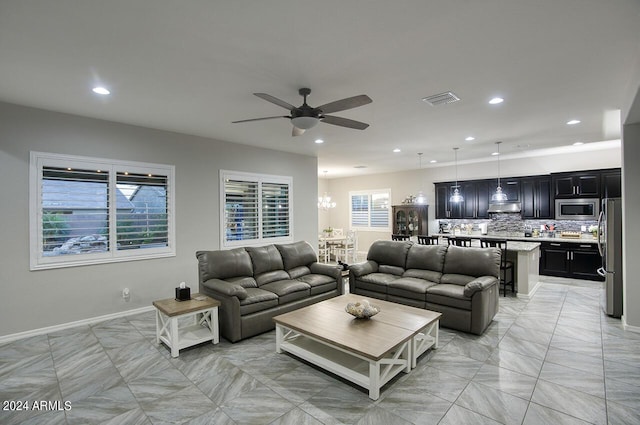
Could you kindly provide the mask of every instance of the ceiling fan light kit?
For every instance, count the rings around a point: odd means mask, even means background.
[[[338,112],[362,106],[373,102],[367,95],[360,95],[351,97],[328,103],[318,107],[312,107],[307,104],[307,97],[312,91],[308,88],[301,88],[298,93],[304,98],[303,103],[300,107],[296,107],[282,100],[265,93],[254,93],[255,96],[274,104],[289,110],[290,115],[286,116],[276,116],[235,121],[231,123],[239,123],[280,118],[289,118],[293,126],[292,136],[298,136],[302,134],[307,130],[313,128],[319,121],[329,124],[349,128],[361,130],[366,129],[369,125],[365,123],[341,117],[326,115],[326,113]]]

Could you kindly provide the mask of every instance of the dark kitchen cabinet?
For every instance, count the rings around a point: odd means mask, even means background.
[[[435,186],[436,198],[435,202],[436,212],[436,219],[458,219],[462,218],[462,210],[465,203],[456,203],[448,201],[456,186],[455,183],[449,182],[447,183],[436,183]],[[464,196],[462,190],[460,190],[461,194]]]
[[[601,258],[595,244],[568,243],[566,242],[543,242],[540,247],[541,253],[539,268],[540,274],[554,276],[602,281],[604,279],[598,275],[596,270],[601,266]]]
[[[468,219],[489,218],[489,213],[488,213],[490,194],[489,190],[490,184],[490,180],[480,180],[476,181],[468,181],[461,184],[461,192],[465,198],[462,207],[462,218]]]
[[[521,215],[523,219],[541,218],[545,219],[553,217],[554,212],[552,195],[551,190],[551,177],[548,176],[544,177],[528,177],[521,179],[520,183],[521,191]]]
[[[601,198],[614,198],[622,196],[621,185],[621,169],[615,169],[613,170],[606,170],[602,172],[601,177]]]
[[[600,197],[600,184],[601,174],[597,171],[593,172],[588,172],[564,173],[552,174],[552,181],[555,198],[589,198]]]
[[[393,234],[424,235],[428,234],[428,205],[398,205],[392,207],[393,219]]]
[[[507,196],[507,202],[520,202],[521,190],[521,183],[520,179],[512,178],[505,178],[501,180],[501,184],[502,190]],[[496,180],[495,185],[491,186],[490,190],[491,194],[495,192],[495,186],[497,186],[497,182]]]

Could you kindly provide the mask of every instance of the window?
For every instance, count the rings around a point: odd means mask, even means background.
[[[174,187],[174,166],[151,164],[44,153],[31,152],[30,201],[31,269],[33,270],[171,256],[175,255],[173,191]]]
[[[364,231],[390,231],[390,211],[389,207],[390,191],[389,189],[381,190],[349,192],[350,204],[350,224],[352,229]]]
[[[221,204],[224,208],[221,212],[221,247],[256,245],[265,243],[292,242],[292,207],[291,203],[292,177],[254,174],[221,170]]]

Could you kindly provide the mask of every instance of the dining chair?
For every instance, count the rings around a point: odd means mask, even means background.
[[[430,236],[426,235],[419,235],[417,236],[418,240],[418,244],[427,245],[438,245],[439,243],[439,236],[435,235]]]
[[[480,240],[481,247],[495,247],[501,249],[501,259],[500,270],[501,274],[500,279],[500,283],[503,288],[503,293],[505,297],[507,286],[510,286],[512,293],[515,294],[515,278],[514,273],[515,269],[513,261],[507,261],[507,240],[499,239],[488,239],[484,238]],[[507,276],[508,271],[509,275]]]
[[[341,260],[339,261],[348,262],[349,260],[350,255],[352,262],[356,262],[357,242],[357,233],[352,230],[347,232],[345,240],[337,245],[334,249],[336,261]]]
[[[392,234],[391,236],[393,241],[405,241],[410,240],[410,235],[404,234]]]

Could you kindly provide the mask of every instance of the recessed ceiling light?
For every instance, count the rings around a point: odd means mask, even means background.
[[[499,104],[503,102],[504,100],[503,98],[497,97],[493,97],[489,102],[489,104]]]
[[[498,156],[499,154],[499,152],[492,152],[491,155],[494,156]]]
[[[585,144],[582,142],[576,142],[572,144],[575,146],[579,146]]]
[[[580,123],[582,121],[575,119],[573,119],[569,121],[565,124],[570,125],[575,125]]]
[[[97,86],[92,89],[93,92],[97,94],[104,95],[108,95],[112,93],[106,88],[101,86]]]
[[[322,139],[316,139],[315,142],[316,144],[320,144],[324,143],[324,140]]]
[[[475,140],[475,137],[471,136],[469,136],[465,138],[465,141],[471,141]]]
[[[397,148],[393,149],[393,151],[394,153],[398,153],[402,151],[400,150],[402,149]]]
[[[437,160],[431,160],[430,163],[437,163]]]

